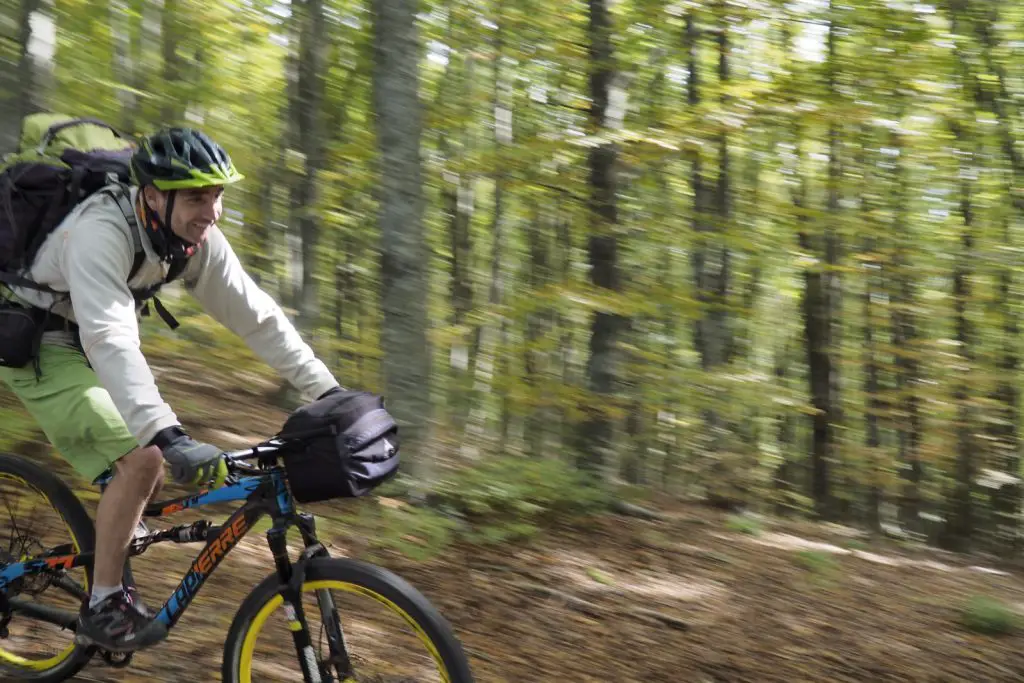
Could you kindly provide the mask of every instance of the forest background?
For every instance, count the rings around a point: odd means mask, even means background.
[[[200,127],[222,142],[248,179],[227,194],[223,227],[254,278],[280,301],[344,384],[383,392],[403,427],[404,473],[397,488],[460,515],[511,513],[518,521],[497,534],[524,532],[548,509],[642,505],[653,496],[842,522],[927,540],[946,548],[1013,554],[1019,549],[1021,490],[1020,332],[1024,211],[1024,5],[1000,0],[947,0],[935,4],[876,0],[716,1],[606,0],[572,3],[502,0],[371,1],[9,0],[3,1],[0,147],[15,150],[21,117],[38,109],[100,117],[133,134],[176,123]],[[248,387],[277,380],[235,340],[183,296],[174,305],[184,324],[177,334],[146,322],[146,343],[156,355],[190,357]],[[30,419],[7,399],[4,446],[41,439]],[[285,408],[296,400],[271,383],[264,397]]]

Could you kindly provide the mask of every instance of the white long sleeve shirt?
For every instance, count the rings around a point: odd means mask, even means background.
[[[85,200],[46,238],[29,272],[29,279],[70,295],[57,295],[16,287],[15,294],[28,303],[43,307],[53,306],[53,312],[78,323],[83,351],[139,445],[147,445],[159,430],[180,423],[170,406],[162,398],[141,348],[138,323],[139,308],[130,289],[142,290],[164,280],[167,267],[156,255],[144,230],[141,236],[146,259],[129,284],[128,278],[136,253],[131,230],[136,230],[137,220],[129,224],[115,198],[101,192]],[[249,348],[302,392],[316,397],[339,383],[303,340],[277,304],[251,280],[220,229],[214,226],[179,278],[210,316],[244,339]],[[63,332],[47,332],[45,343],[68,343],[69,337]],[[133,207],[137,191],[133,187],[131,197]]]

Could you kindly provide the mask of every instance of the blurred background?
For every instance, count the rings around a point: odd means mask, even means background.
[[[133,134],[176,123],[201,128],[223,144],[247,179],[226,194],[223,228],[254,278],[282,304],[344,385],[381,391],[403,426],[403,474],[375,502],[321,511],[356,545],[411,573],[467,640],[483,680],[632,680],[1020,680],[1024,640],[978,641],[957,620],[991,608],[1014,624],[1024,588],[1012,574],[1021,550],[1021,265],[1024,238],[1024,5],[1008,0],[793,0],[592,0],[572,3],[528,0],[298,0],[2,0],[0,146],[16,149],[22,116],[40,110],[99,117]],[[183,294],[168,304],[183,323],[177,334],[147,320],[143,347],[185,425],[230,448],[274,432],[299,399]],[[2,447],[58,462],[28,416],[4,393]],[[534,588],[542,583],[591,600],[662,606],[660,616],[597,616]],[[893,640],[904,639],[908,668],[896,674],[889,659]],[[654,651],[646,662],[622,661],[609,637],[624,647]],[[875,546],[910,564],[869,562],[866,548]],[[832,543],[827,549],[780,542],[798,537]],[[804,667],[824,647],[839,657]],[[969,572],[980,559],[1000,570]],[[439,576],[462,577],[449,592]]]

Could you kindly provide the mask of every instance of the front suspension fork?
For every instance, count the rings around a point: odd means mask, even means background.
[[[344,637],[330,591],[318,589],[317,598],[325,633],[328,639],[330,658],[320,663],[314,650],[302,602],[302,588],[308,563],[315,557],[328,557],[327,549],[317,540],[314,517],[305,513],[296,515],[295,523],[299,528],[305,546],[298,561],[293,564],[289,558],[286,539],[287,526],[276,526],[267,532],[267,538],[280,582],[280,591],[288,627],[291,632],[304,679],[308,683],[322,683],[336,680],[345,681],[352,676],[350,661],[345,646]],[[341,678],[335,679],[331,671],[333,665]]]

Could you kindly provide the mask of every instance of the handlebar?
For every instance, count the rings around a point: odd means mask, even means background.
[[[266,469],[258,465],[250,465],[246,461],[260,458],[277,453],[289,444],[293,444],[312,437],[320,437],[330,434],[336,434],[336,429],[333,425],[311,429],[307,431],[297,431],[280,434],[267,440],[246,448],[234,451],[224,452],[223,456],[231,474],[262,474]]]
[[[263,470],[257,465],[251,465],[247,461],[274,454],[280,450],[284,442],[278,439],[272,439],[244,449],[226,452],[223,455],[230,473],[247,474],[260,474]]]

